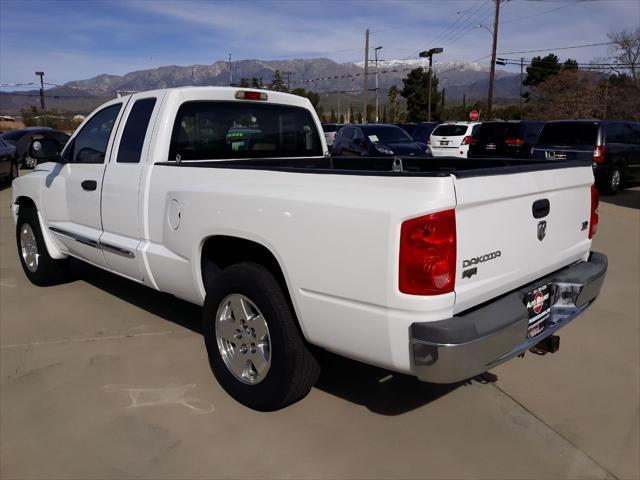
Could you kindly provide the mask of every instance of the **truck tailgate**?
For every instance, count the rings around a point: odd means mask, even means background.
[[[591,165],[576,167],[482,176],[456,177],[454,181],[456,196],[457,261],[455,290],[456,296],[455,313],[460,312],[496,297],[587,256],[591,245],[588,233],[591,199],[590,189],[593,182]]]

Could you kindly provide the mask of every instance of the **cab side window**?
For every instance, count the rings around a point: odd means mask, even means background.
[[[94,115],[76,136],[66,149],[63,155],[64,160],[69,163],[87,163],[98,164],[104,162],[107,146],[114,124],[122,105],[118,103],[105,108]]]
[[[117,163],[139,163],[141,159],[141,155],[150,119],[156,103],[156,98],[148,98],[137,100],[133,106],[128,116],[126,124],[121,137],[117,158]]]

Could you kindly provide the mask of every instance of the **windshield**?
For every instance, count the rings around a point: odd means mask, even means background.
[[[547,123],[543,128],[538,141],[538,145],[587,146],[592,146],[596,145],[598,129],[598,123],[568,122],[559,122],[557,123]]]
[[[400,127],[388,126],[371,127],[367,127],[362,129],[365,136],[369,137],[369,140],[375,143],[378,142],[390,144],[391,143],[406,143],[413,142],[413,138]]]
[[[307,109],[297,107],[264,103],[215,101],[196,101],[183,104],[177,114],[172,134],[169,161],[178,158],[185,160],[285,157],[322,156],[322,150],[317,128],[312,115]]]

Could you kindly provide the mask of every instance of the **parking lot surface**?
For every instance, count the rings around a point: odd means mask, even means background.
[[[39,288],[27,283],[16,253],[14,226],[9,214],[10,188],[0,192],[0,478],[25,478],[618,478],[639,478],[640,470],[640,189],[629,190],[600,204],[600,225],[593,247],[609,256],[609,272],[600,299],[583,315],[561,332],[561,350],[556,354],[515,359],[472,381],[450,386],[431,385],[330,355],[323,358],[323,373],[318,384],[302,402],[274,413],[256,413],[235,402],[219,387],[209,369],[201,331],[200,308],[88,266],[74,265],[75,280],[57,287]]]

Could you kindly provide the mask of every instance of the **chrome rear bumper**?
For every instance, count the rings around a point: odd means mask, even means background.
[[[607,268],[607,259],[604,254],[593,252],[588,260],[569,266],[480,307],[446,320],[411,324],[411,345],[414,374],[422,381],[437,383],[451,383],[470,378],[520,354],[556,332],[584,311],[598,295],[603,284]],[[544,331],[532,338],[527,337],[528,315],[524,300],[525,293],[545,283],[551,283],[552,300],[550,321]]]

